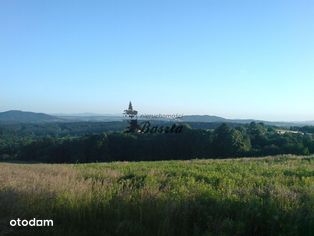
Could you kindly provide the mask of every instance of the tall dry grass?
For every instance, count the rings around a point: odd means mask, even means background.
[[[7,235],[124,235],[264,235],[314,235],[314,158],[306,157],[283,156],[278,157],[243,159],[146,162],[129,163],[124,162],[101,164],[18,164],[0,163],[0,234]],[[20,229],[9,227],[8,223],[11,218],[28,218],[54,219],[56,225],[51,229]]]

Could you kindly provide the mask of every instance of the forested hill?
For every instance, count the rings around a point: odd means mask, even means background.
[[[1,112],[0,115],[0,122],[3,123],[39,123],[48,122],[61,121],[63,120],[57,117],[42,113],[27,112],[23,111],[15,110],[9,110],[11,111]]]

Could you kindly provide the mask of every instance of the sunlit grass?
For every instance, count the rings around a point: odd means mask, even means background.
[[[55,227],[44,233],[58,235],[85,235],[88,231],[90,235],[239,235],[314,235],[314,157],[277,156],[277,157],[216,160],[171,161],[153,162],[126,162],[83,164],[18,164],[0,163],[0,228],[4,235],[43,233],[38,229],[26,229],[22,232],[8,226],[9,218],[31,218],[54,219]]]

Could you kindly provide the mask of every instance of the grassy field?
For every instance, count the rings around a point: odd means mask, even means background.
[[[170,161],[156,162],[139,162],[129,163],[125,162],[90,164],[24,164],[0,163],[0,235],[71,235],[217,235],[314,235],[314,157],[277,156],[276,157],[215,160]],[[34,217],[38,219],[54,219],[54,228],[9,228],[9,219],[29,219]]]

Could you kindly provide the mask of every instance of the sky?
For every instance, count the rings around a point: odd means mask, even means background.
[[[106,114],[118,114],[128,107],[129,100],[140,113],[153,114],[202,114],[222,116],[228,118],[250,118],[267,120],[288,121],[314,120],[314,2],[302,0],[246,0],[189,0],[142,0],[63,1],[58,0],[50,1],[43,0],[33,1],[0,0],[0,111],[17,110],[51,113],[79,113],[86,112]]]

